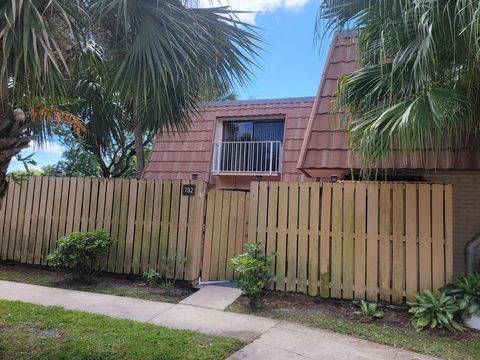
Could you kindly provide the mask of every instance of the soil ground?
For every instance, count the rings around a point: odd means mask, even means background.
[[[195,290],[187,283],[176,282],[175,287],[169,291],[159,286],[147,286],[144,280],[138,276],[126,276],[102,273],[91,283],[81,283],[74,281],[69,273],[65,271],[59,271],[48,268],[35,266],[30,266],[8,263],[0,263],[0,280],[16,281],[25,283],[69,289],[132,297],[155,301],[177,303],[192,294]]]

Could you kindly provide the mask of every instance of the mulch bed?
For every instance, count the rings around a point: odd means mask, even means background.
[[[269,291],[264,294],[259,311],[259,315],[291,314],[295,316],[299,322],[305,322],[301,319],[317,315],[327,316],[334,319],[357,323],[368,323],[380,326],[387,326],[405,330],[414,330],[411,324],[407,306],[395,306],[387,304],[378,304],[380,310],[384,312],[384,317],[380,319],[370,319],[355,313],[359,310],[357,301],[352,301],[333,299],[326,299],[299,294]],[[461,339],[465,337],[478,336],[480,340],[480,331],[470,330],[464,333],[449,333],[449,337]],[[245,312],[249,311],[248,302],[248,298],[242,296],[237,300],[235,304],[241,307]],[[443,330],[428,331],[439,334],[446,334]]]
[[[68,289],[80,290],[116,294],[120,289],[133,295],[138,292],[140,298],[149,298],[162,301],[161,297],[169,298],[173,302],[177,302],[189,296],[196,291],[190,284],[177,281],[174,288],[168,292],[159,286],[147,286],[144,280],[139,276],[120,275],[107,273],[100,273],[93,283],[81,283],[74,281],[69,273],[64,271],[59,271],[44,267],[6,263],[0,263],[0,273],[5,272],[12,276],[11,280],[33,284],[38,284]],[[95,291],[96,288],[101,291]]]

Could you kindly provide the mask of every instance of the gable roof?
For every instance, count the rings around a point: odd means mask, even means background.
[[[332,115],[332,104],[335,98],[338,81],[341,77],[354,71],[358,68],[357,54],[358,48],[358,31],[343,31],[334,34],[325,63],[324,69],[308,124],[297,165],[300,170],[309,177],[317,177],[326,169],[334,169],[346,171],[350,169],[360,169],[362,159],[349,152],[348,135],[347,130],[340,117]],[[464,145],[452,155],[450,149],[446,147],[437,152],[429,151],[423,159],[420,152],[407,156],[401,152],[396,152],[387,160],[383,162],[382,168],[387,169],[452,169],[467,170],[480,169],[480,152],[470,150],[471,142],[465,141]]]
[[[307,176],[316,177],[319,169],[348,169],[348,144],[346,130],[343,124],[331,115],[331,104],[334,99],[338,81],[340,77],[357,69],[357,43],[358,37],[355,32],[335,32],[327,56],[323,72],[305,135],[297,165]]]
[[[192,115],[192,120],[189,129],[185,131],[159,134],[157,136],[143,174],[144,178],[171,179],[190,179],[193,173],[198,174],[198,179],[214,184],[217,178],[211,175],[212,143],[218,135],[217,122],[232,119],[238,120],[256,118],[280,118],[285,119],[284,145],[282,175],[281,180],[286,181],[303,181],[307,179],[296,166],[305,131],[315,97],[302,97],[300,98],[290,98],[232,101],[214,102],[201,105],[198,113]]]

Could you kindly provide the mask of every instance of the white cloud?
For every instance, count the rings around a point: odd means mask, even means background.
[[[311,0],[199,0],[199,5],[204,7],[215,6],[230,6],[231,10],[244,11],[249,11],[253,13],[238,14],[240,19],[246,22],[254,24],[257,13],[261,13],[272,12],[280,8],[295,10],[300,9]]]

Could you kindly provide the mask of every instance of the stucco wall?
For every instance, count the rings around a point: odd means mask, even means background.
[[[425,180],[433,182],[452,183],[454,186],[453,190],[454,224],[454,275],[463,275],[465,272],[465,245],[474,237],[480,233],[480,171],[439,171],[436,173],[429,173],[424,176]],[[475,260],[476,271],[480,271],[480,249],[477,249]]]

